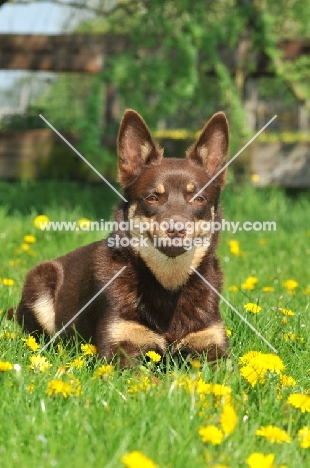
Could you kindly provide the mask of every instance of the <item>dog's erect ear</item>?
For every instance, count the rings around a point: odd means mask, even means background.
[[[229,138],[228,123],[225,115],[223,112],[219,112],[214,114],[204,127],[198,139],[194,145],[190,147],[187,153],[187,158],[200,165],[204,166],[209,175],[213,177],[225,166],[229,144]],[[215,179],[222,188],[225,182],[225,169]]]
[[[131,183],[140,172],[143,167],[149,165],[158,163],[162,157],[162,151],[154,141],[146,124],[140,115],[133,110],[126,110],[122,119],[119,132],[118,141],[118,149],[119,161],[118,165],[119,169],[119,180],[124,187]]]

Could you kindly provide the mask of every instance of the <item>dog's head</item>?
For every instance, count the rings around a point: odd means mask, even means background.
[[[156,248],[168,257],[176,257],[184,253],[187,249],[210,243],[211,236],[211,224],[216,216],[220,193],[225,181],[225,167],[228,148],[228,124],[224,112],[215,113],[204,127],[197,141],[188,150],[185,159],[171,158],[167,159],[163,158],[163,152],[153,139],[147,126],[139,114],[132,110],[127,110],[121,122],[118,140],[119,166],[119,179],[125,191],[125,195],[129,202],[129,218],[135,222],[134,234],[141,234],[146,235]]]

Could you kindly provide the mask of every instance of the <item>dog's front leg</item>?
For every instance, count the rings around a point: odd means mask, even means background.
[[[212,362],[225,355],[228,348],[228,340],[226,336],[225,330],[222,322],[218,322],[202,330],[190,333],[176,343],[174,347],[174,353],[180,353],[183,355],[199,355],[206,354],[208,362]]]
[[[151,350],[155,351],[162,355],[166,352],[167,344],[165,338],[147,327],[131,320],[118,319],[114,319],[109,323],[99,323],[97,333],[97,344],[99,357],[107,359],[107,361],[118,361],[121,368],[129,367],[137,363],[142,356],[147,352]]]

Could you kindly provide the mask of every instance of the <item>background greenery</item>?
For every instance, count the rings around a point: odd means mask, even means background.
[[[81,1],[80,8],[93,11],[93,18],[83,21],[81,17],[74,31],[92,33],[118,33],[128,35],[128,48],[113,58],[108,58],[104,71],[96,76],[71,74],[59,74],[52,85],[40,95],[36,96],[28,115],[2,121],[2,128],[47,127],[37,116],[40,112],[61,131],[78,133],[80,140],[80,151],[85,153],[100,170],[109,172],[120,117],[124,108],[134,108],[143,115],[152,130],[164,128],[196,131],[201,128],[212,113],[221,109],[227,112],[231,128],[231,152],[235,153],[250,132],[244,105],[247,98],[247,85],[253,75],[258,56],[264,56],[269,63],[268,74],[258,79],[258,98],[271,104],[274,111],[278,105],[295,106],[302,103],[309,111],[310,103],[309,79],[310,59],[306,54],[293,61],[284,61],[277,44],[286,39],[301,39],[309,37],[308,20],[310,13],[310,1],[282,0],[275,2],[268,0],[222,0],[218,1],[162,0],[157,1],[139,0],[132,2],[123,1],[106,7],[106,2],[95,2],[98,8]],[[105,115],[106,95],[111,92],[115,95],[115,104],[111,115]],[[268,131],[276,131],[280,129],[276,120]],[[233,58],[236,66],[231,68],[228,58]],[[102,138],[110,141],[102,150]],[[296,123],[293,118],[290,122],[291,127]],[[295,128],[282,128],[286,132]]]

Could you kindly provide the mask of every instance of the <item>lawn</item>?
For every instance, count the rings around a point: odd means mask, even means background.
[[[38,355],[42,343],[36,344],[23,334],[17,325],[6,320],[4,311],[19,302],[24,275],[37,262],[55,257],[103,237],[103,232],[42,232],[34,226],[35,216],[43,214],[56,221],[76,221],[82,218],[94,220],[109,219],[112,204],[117,201],[117,196],[103,184],[92,186],[61,182],[1,183],[0,188],[0,356],[0,387],[1,409],[0,453],[1,467],[47,468],[90,467],[119,468],[200,468],[204,467],[297,468],[310,466],[310,261],[309,193],[289,196],[279,189],[258,190],[250,186],[228,185],[223,194],[222,203],[225,220],[233,221],[274,221],[278,224],[275,232],[252,231],[222,232],[219,253],[225,274],[223,295],[264,337],[277,350],[278,355],[252,331],[225,302],[221,302],[221,312],[231,343],[231,357],[213,369],[203,361],[194,360],[177,367],[168,362],[165,367],[153,356],[134,369],[121,372],[97,360],[90,345],[68,349],[60,344]]]

